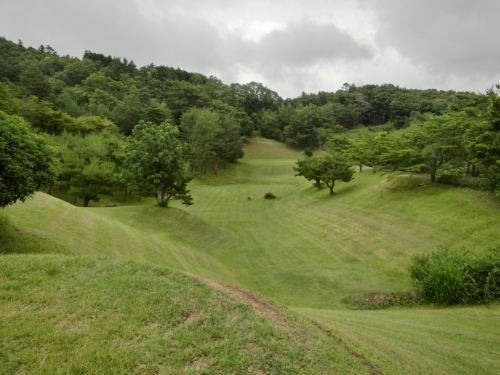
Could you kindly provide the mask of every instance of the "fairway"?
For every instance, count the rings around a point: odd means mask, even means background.
[[[500,199],[488,193],[439,185],[430,185],[427,178],[365,172],[355,174],[355,179],[349,183],[335,183],[335,196],[329,196],[328,188],[318,189],[301,177],[294,177],[293,165],[301,156],[300,151],[271,140],[253,138],[246,145],[244,158],[216,176],[209,175],[205,181],[194,181],[190,187],[195,205],[186,208],[175,200],[167,211],[147,204],[116,207],[79,208],[41,193],[32,200],[5,209],[10,221],[22,235],[40,238],[47,242],[50,251],[75,255],[104,256],[157,264],[235,284],[320,322],[351,345],[387,374],[494,374],[500,372],[500,305],[451,308],[397,308],[375,311],[350,310],[342,301],[344,297],[366,293],[408,292],[412,287],[406,268],[412,254],[432,251],[440,247],[455,249],[466,247],[479,251],[500,243]],[[278,199],[264,200],[265,192],[273,192]]]

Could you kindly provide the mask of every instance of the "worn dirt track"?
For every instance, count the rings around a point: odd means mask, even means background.
[[[232,296],[241,302],[249,306],[261,315],[275,322],[281,321],[281,315],[276,306],[258,296],[251,292],[231,284],[201,276],[185,272],[186,274],[195,278],[218,290],[226,293]],[[360,359],[361,363],[369,370],[372,375],[383,375],[383,373],[378,367],[362,354],[351,347],[340,338],[336,336],[329,330],[323,327],[315,321],[311,320],[311,322],[328,336],[334,339],[352,355]]]

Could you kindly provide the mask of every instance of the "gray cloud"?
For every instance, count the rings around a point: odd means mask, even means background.
[[[341,59],[352,60],[367,59],[373,56],[368,46],[364,46],[357,42],[345,32],[341,31],[334,24],[319,24],[309,20],[301,20],[303,21],[288,25],[285,29],[273,31],[263,37],[257,48],[259,56],[264,56],[264,61],[271,60],[278,65],[294,67],[304,67],[322,61],[335,61]]]
[[[14,41],[22,39],[27,46],[50,45],[60,53],[81,57],[85,49],[133,59],[138,66],[154,63],[217,76],[227,83],[236,82],[260,81],[285,96],[297,96],[301,91],[337,90],[346,81],[358,83],[392,83],[414,87],[430,87],[481,90],[499,77],[500,48],[495,43],[500,27],[496,19],[500,6],[498,1],[432,0],[311,0],[306,3],[298,0],[249,1],[232,0],[88,0],[79,2],[63,0],[0,0],[0,35]]]
[[[499,73],[500,49],[497,40],[500,30],[498,19],[500,4],[497,0],[470,1],[466,0],[449,0],[445,1],[427,0],[416,1],[408,0],[378,0],[376,1],[366,1],[366,5],[371,5],[376,12],[378,20],[376,41],[383,46],[392,46],[413,63],[424,67],[433,73],[447,76],[452,74],[469,76],[471,77]]]

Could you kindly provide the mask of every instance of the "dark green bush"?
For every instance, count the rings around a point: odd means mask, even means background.
[[[422,298],[428,302],[446,305],[483,303],[500,300],[500,249],[494,248],[483,254],[475,254],[466,250],[452,252],[445,250],[441,250],[428,254],[418,254],[413,256],[409,268],[409,273],[416,286],[422,293]]]
[[[478,190],[482,190],[486,191],[491,190],[491,186],[490,182],[487,178],[477,177],[458,176],[446,175],[438,177],[437,182],[445,184],[463,187],[467,187]]]
[[[271,192],[267,192],[266,194],[265,192],[264,198],[267,199],[275,199],[277,198],[275,194]]]
[[[488,175],[488,180],[490,187],[490,189],[498,193],[500,193],[500,165],[495,165],[491,167],[490,167]]]

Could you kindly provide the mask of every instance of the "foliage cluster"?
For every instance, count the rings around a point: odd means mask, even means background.
[[[357,130],[342,134],[330,136],[328,146],[331,150],[347,154],[352,161],[359,165],[360,172],[365,164],[371,167],[376,171],[382,169],[396,170],[430,175],[431,182],[435,182],[438,175],[444,176],[441,182],[474,187],[488,190],[487,186],[493,190],[498,190],[500,176],[497,172],[500,161],[500,128],[497,124],[500,112],[496,109],[500,104],[500,96],[494,90],[490,90],[484,95],[477,95],[452,106],[442,115],[427,114],[416,120],[402,130],[388,125]],[[474,182],[472,178],[484,178]]]
[[[472,188],[473,189],[487,191],[491,189],[490,181],[487,178],[479,177],[461,176],[449,175],[444,175],[437,178],[437,182],[444,184],[452,185],[456,186]]]
[[[148,187],[156,196],[159,206],[167,208],[169,199],[176,197],[186,205],[192,204],[192,199],[186,187],[188,182],[193,178],[189,175],[188,166],[184,159],[181,144],[178,138],[179,130],[167,122],[156,126],[151,123],[145,123],[142,119],[133,130],[133,137],[130,137],[126,146],[125,169],[121,177],[133,184],[140,185],[144,188]]]
[[[433,90],[411,90],[390,84],[357,86],[348,83],[335,92],[304,93],[296,98],[284,100],[274,91],[257,82],[227,85],[218,79],[164,66],[151,65],[139,67],[127,59],[86,51],[81,59],[69,56],[60,56],[51,46],[28,47],[0,38],[0,110],[10,115],[21,115],[33,128],[57,136],[67,133],[85,136],[105,131],[130,136],[135,126],[142,121],[158,125],[168,121],[179,128],[179,138],[183,144],[183,158],[203,180],[209,171],[218,174],[218,168],[243,156],[243,140],[254,132],[296,146],[316,146],[342,153],[362,170],[363,165],[369,165],[376,171],[383,168],[429,174],[433,183],[439,174],[464,175],[470,177],[488,177],[494,190],[500,191],[500,178],[495,178],[494,167],[500,160],[500,98],[492,88],[485,95]],[[124,190],[141,187],[129,184],[121,171],[124,155],[107,163],[115,162],[114,170],[121,178],[112,182]],[[71,183],[74,191],[82,188],[82,183]],[[357,131],[359,125],[376,126]],[[106,183],[111,191],[111,179]],[[99,194],[89,195],[98,199]],[[346,135],[348,129],[355,130]]]
[[[294,176],[303,176],[309,181],[314,180],[317,187],[321,187],[321,182],[324,182],[330,190],[330,195],[334,194],[335,181],[350,182],[353,178],[354,170],[348,158],[344,154],[338,153],[331,153],[318,158],[312,157],[306,157],[303,159],[296,162],[297,166],[293,169],[298,173]]]
[[[409,273],[416,286],[422,293],[422,298],[427,302],[445,305],[485,303],[500,300],[500,250],[495,247],[484,253],[478,255],[466,250],[456,251],[439,250],[429,254],[420,253],[413,256],[409,268]]]
[[[0,112],[0,208],[14,203],[19,200],[23,201],[38,190],[43,185],[50,184],[56,179],[57,171],[57,164],[55,150],[50,146],[46,136],[33,132],[28,124],[20,116],[10,116],[1,111]]]
[[[264,198],[270,200],[275,199],[277,198],[275,194],[272,192],[266,192],[264,196]]]

